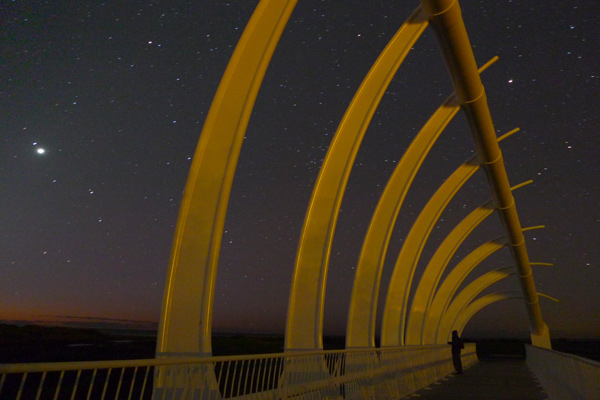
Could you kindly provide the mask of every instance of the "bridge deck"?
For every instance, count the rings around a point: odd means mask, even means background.
[[[529,370],[524,360],[496,360],[492,361],[482,361],[464,370],[463,375],[452,375],[437,383],[412,394],[408,398],[431,399],[465,399],[528,400],[547,399],[547,396],[539,383]]]

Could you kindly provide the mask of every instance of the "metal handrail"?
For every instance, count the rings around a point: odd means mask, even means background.
[[[202,363],[212,363],[241,360],[253,360],[265,358],[287,357],[295,357],[341,353],[359,353],[367,351],[385,351],[384,349],[378,348],[367,348],[363,349],[330,350],[308,351],[298,351],[279,353],[268,353],[249,355],[240,355],[201,357],[177,357],[123,360],[84,361],[68,362],[21,363],[7,364],[0,364],[0,374],[7,373],[20,373],[29,372],[92,369],[119,368],[128,367]],[[436,348],[441,347],[438,345],[415,345],[411,346],[403,346],[396,348],[389,348],[389,350],[395,349],[416,350]]]
[[[175,357],[152,359],[16,364],[0,365],[0,398],[13,400],[30,399],[117,399],[184,398],[188,396],[219,399],[246,396],[250,398],[287,398],[309,393],[316,398],[334,395],[348,397],[349,393],[378,392],[378,398],[397,398],[441,379],[453,371],[449,346],[432,345],[321,351],[305,351],[237,356],[199,357]],[[476,361],[474,345],[463,354],[466,365]]]

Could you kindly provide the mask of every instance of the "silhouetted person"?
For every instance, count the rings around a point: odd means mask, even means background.
[[[455,329],[452,333],[452,342],[450,342],[452,346],[452,352],[453,364],[458,375],[463,373],[461,357],[461,351],[464,347],[464,343],[460,338],[457,331]]]

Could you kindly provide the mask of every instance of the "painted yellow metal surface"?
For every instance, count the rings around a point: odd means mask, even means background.
[[[501,300],[512,299],[523,299],[521,291],[507,291],[509,292],[504,292],[489,294],[478,299],[473,302],[460,313],[451,330],[457,330],[461,337],[464,329],[467,324],[474,315],[486,306]]]
[[[507,292],[494,293],[482,297],[474,301],[462,310],[456,318],[450,332],[456,329],[461,336],[464,329],[472,317],[479,311],[486,306],[501,300],[519,298],[517,299],[522,299],[522,292],[514,291],[509,291]],[[554,302],[559,302],[559,300],[545,294],[538,293],[536,294],[540,297],[546,298]]]
[[[509,240],[511,253],[516,265],[529,319],[532,344],[540,347],[551,348],[548,326],[543,321],[522,230],[503,161],[502,154],[497,142],[495,130],[487,102],[486,94],[476,67],[476,63],[461,13],[460,7],[457,0],[421,0],[422,7],[427,13],[439,43],[456,92],[460,99],[475,141],[478,154],[482,162],[504,226]]]
[[[499,238],[483,244],[474,250],[466,256],[453,268],[437,290],[430,308],[425,318],[425,326],[423,334],[425,343],[435,343],[438,329],[439,323],[457,289],[469,273],[486,258],[506,245],[506,238]]]
[[[478,162],[473,158],[457,169],[440,187],[426,204],[414,223],[405,240],[395,266],[389,287],[383,317],[381,340],[383,346],[405,345],[404,328],[406,319],[408,298],[415,269],[420,257],[423,248],[437,220],[448,203],[460,188],[478,168]],[[399,209],[398,205],[388,223],[386,232],[377,232],[377,225],[371,224],[369,234],[373,226],[373,237],[382,236],[386,242],[373,242],[384,246],[378,247],[370,247],[364,246],[363,249],[383,250],[379,255],[379,269],[381,268],[385,257],[387,246]],[[496,56],[479,69],[480,73],[496,61]],[[371,308],[371,319],[374,323],[376,311],[376,299]],[[377,209],[375,217],[385,216],[385,214],[377,215]],[[373,245],[366,240],[365,245]],[[469,165],[468,170],[465,170],[465,165]],[[384,192],[382,199],[388,194]],[[396,328],[398,321],[400,325]],[[388,184],[388,187],[395,187]]]
[[[407,192],[419,168],[432,146],[443,130],[460,109],[455,96],[451,94],[432,116],[417,135],[402,157],[389,180],[381,196],[370,223],[358,261],[350,305],[347,329],[346,344],[348,348],[375,347],[375,323],[381,275],[390,238],[399,212]]]
[[[496,282],[514,274],[514,267],[506,267],[491,271],[483,275],[476,279],[459,292],[449,306],[447,310],[442,317],[438,331],[436,342],[441,342],[445,343],[451,340],[451,334],[453,325],[458,316],[472,301],[476,297],[484,290]]]
[[[541,293],[537,292],[538,296],[548,299],[554,302],[558,303],[561,302],[557,299],[548,295]]]
[[[428,151],[460,106],[465,110],[476,141],[478,156],[485,170],[506,231],[530,319],[533,344],[549,348],[548,329],[542,319],[523,236],[479,75],[495,58],[477,70],[457,3],[447,0],[422,0],[423,9],[417,8],[387,45],[363,81],[341,121],[324,161],[313,191],[300,239],[290,294],[285,341],[286,351],[322,349],[323,307],[329,255],[340,206],[352,165],[370,121],[385,91],[403,60],[430,21],[436,30],[454,82],[457,95],[449,97],[416,137],[391,177],[377,207],[363,245],[355,279],[348,322],[347,347],[374,347],[375,320],[382,267],[392,230],[408,188]],[[262,80],[280,36],[297,0],[261,0],[246,28],[228,65],[204,125],[186,184],[176,229],[165,288],[157,347],[157,357],[211,355],[212,305],[224,221],[236,165],[248,122]],[[479,167],[479,161],[462,165],[438,190],[422,211],[406,239],[395,266],[384,310],[382,346],[403,345],[408,298],[415,267],[432,228],[447,203],[461,186]],[[491,212],[491,204],[478,208],[440,247],[440,255],[429,260],[439,269],[419,285],[414,317],[416,323],[409,322],[410,342],[433,343],[438,325],[459,283],[484,258],[505,244],[491,242],[480,247],[460,262],[433,297],[439,279],[452,254],[473,228]]]
[[[394,267],[390,281],[383,313],[381,340],[382,347],[404,345],[404,333],[407,307],[411,284],[416,266],[425,243],[438,218],[447,204],[464,183],[479,169],[479,162],[475,156],[462,165],[452,174],[446,180],[438,189],[420,213],[404,241],[403,245]]]
[[[287,316],[285,347],[286,351],[316,349],[322,349],[323,303],[330,250],[336,223],[343,195],[352,165],[367,127],[386,89],[406,55],[429,23],[419,7],[401,27],[381,54],[363,81],[346,112],[340,124],[329,148],[315,185],[305,219],[300,239],[293,277]]]
[[[424,321],[433,300],[437,286],[448,264],[459,247],[473,230],[488,216],[495,210],[494,205],[494,201],[490,200],[473,211],[458,224],[447,236],[441,243],[428,263],[420,279],[416,290],[413,296],[407,324],[406,337],[406,345],[412,345],[425,344],[423,331],[425,326]],[[533,181],[526,181],[512,188],[512,190],[518,189],[532,182]],[[499,140],[507,137],[517,131],[513,130],[499,138]]]
[[[391,235],[398,215],[405,197],[419,168],[435,141],[459,109],[456,96],[452,93],[432,116],[417,135],[402,157],[389,180],[379,200],[367,231],[358,261],[350,304],[347,328],[346,342],[347,348],[375,347],[375,336],[377,307],[382,269]],[[483,72],[499,58],[494,57],[481,67],[479,71]]]
[[[406,345],[414,345],[425,344],[423,334],[425,317],[430,307],[434,297],[435,291],[444,272],[448,264],[459,247],[473,230],[490,215],[495,210],[493,201],[489,201],[474,210],[457,225],[447,236],[438,247],[428,263],[420,279],[413,297],[407,323],[406,340]]]
[[[183,196],[174,238],[164,295],[157,347],[157,357],[186,355],[211,355],[211,328],[214,287],[225,215],[235,169],[246,128],[262,79],[283,29],[295,5],[296,0],[261,0],[247,26],[235,50],[220,84],[204,125],[193,160]]]
[[[483,244],[468,255],[458,263],[456,267],[452,269],[436,293],[430,309],[426,316],[426,322],[423,335],[425,343],[439,343],[440,337],[440,328],[443,316],[446,312],[457,290],[471,271],[487,257],[504,246],[508,244],[506,238],[500,238],[484,244]],[[528,227],[524,230],[538,229],[543,228],[543,226]],[[436,340],[432,342],[429,340]]]

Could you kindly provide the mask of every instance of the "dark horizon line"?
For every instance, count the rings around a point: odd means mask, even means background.
[[[0,319],[0,325],[35,326],[46,328],[58,327],[68,329],[78,329],[104,331],[136,331],[149,333],[154,332],[158,333],[158,322],[144,321],[116,320],[104,318],[97,323],[91,321],[85,322],[71,321],[73,322],[54,321],[14,320]],[[238,330],[215,330],[212,334],[217,336],[236,335],[261,336],[279,336],[283,338],[285,334],[281,332],[259,332],[240,329]],[[474,335],[472,336],[463,336],[463,340],[474,342],[488,340],[509,340],[530,341],[529,337],[524,335],[518,336],[500,336]],[[575,337],[555,336],[551,340],[569,340],[600,341],[600,338],[594,337]],[[344,338],[346,334],[325,334],[323,338]],[[144,327],[139,325],[142,324],[155,324],[157,327]],[[127,322],[134,322],[134,325],[126,325]],[[116,326],[107,321],[115,321]],[[379,341],[378,335],[375,341]]]

